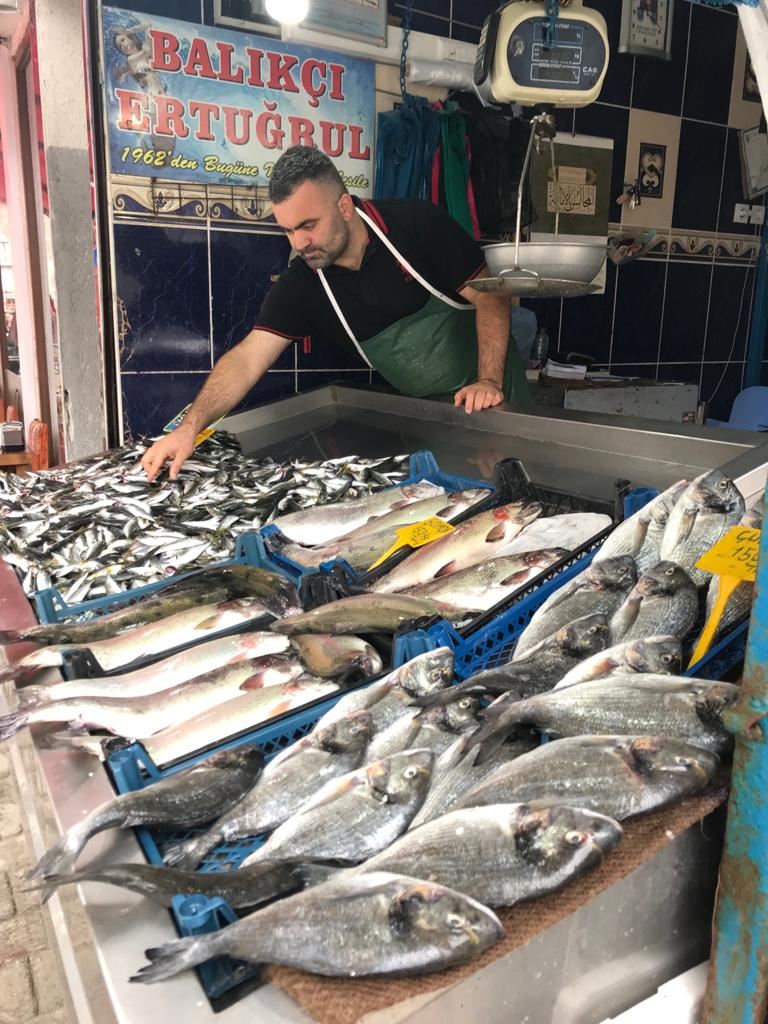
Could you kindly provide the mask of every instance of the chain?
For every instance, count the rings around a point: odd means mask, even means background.
[[[406,73],[407,53],[411,28],[414,0],[406,0],[403,19],[403,30],[400,64],[400,80],[401,95],[404,101],[407,93],[406,86]]]
[[[559,15],[559,5],[558,0],[545,0],[545,5],[546,15],[548,22],[545,32],[545,40],[544,45],[547,50],[557,46],[558,40],[557,20]]]

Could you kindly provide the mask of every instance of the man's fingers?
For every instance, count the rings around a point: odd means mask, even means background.
[[[175,481],[178,477],[182,467],[187,458],[186,452],[180,450],[176,454],[171,464],[169,471],[169,478]]]
[[[165,460],[161,453],[150,450],[145,455],[142,461],[142,464],[147,474],[148,482],[153,482],[161,468]]]
[[[474,409],[475,393],[472,389],[468,389],[465,400],[465,412],[470,415]]]
[[[454,403],[457,408],[462,405],[466,392],[466,388],[461,388],[456,394],[454,399]]]

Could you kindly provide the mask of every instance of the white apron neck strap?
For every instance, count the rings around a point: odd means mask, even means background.
[[[317,272],[323,287],[336,314],[341,323],[360,356],[369,368],[373,369],[373,366],[365,354],[343,313],[321,268]]]

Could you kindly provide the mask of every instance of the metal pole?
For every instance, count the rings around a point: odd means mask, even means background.
[[[768,341],[768,221],[766,219],[761,236],[757,268],[757,279],[755,284],[751,327],[747,348],[747,361],[745,379],[745,387],[759,385],[761,381],[762,362],[766,357],[766,341]]]
[[[768,531],[767,527],[762,534],[756,585],[740,701],[726,717],[726,725],[736,736],[725,846],[721,867],[707,990],[700,1024],[764,1024],[768,1002],[768,748],[766,722],[768,715]]]

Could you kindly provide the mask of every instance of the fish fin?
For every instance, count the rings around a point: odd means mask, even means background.
[[[693,531],[698,513],[698,509],[687,509],[682,516],[682,528],[680,533],[678,534],[675,547],[687,540]]]
[[[480,747],[474,763],[479,765],[490,759],[498,750],[516,725],[522,720],[516,706],[522,702],[521,695],[514,691],[508,691],[495,701],[482,713],[483,723],[470,737],[471,745]]]
[[[456,560],[452,560],[441,567],[434,575],[435,579],[449,575],[456,570],[457,566]]]
[[[434,513],[434,516],[442,518],[445,518],[451,515],[455,514],[455,508],[453,505],[449,505],[444,508],[442,508]]]
[[[24,631],[14,630],[0,630],[0,646],[17,643],[22,641],[25,639],[24,635]]]
[[[211,949],[212,935],[207,935],[200,937],[186,937],[159,947],[147,949],[145,955],[150,963],[141,968],[136,975],[129,978],[131,982],[150,984],[165,980],[202,963],[215,954]]]
[[[500,522],[489,531],[485,539],[487,543],[494,543],[505,539],[507,531],[506,526],[504,522]]]
[[[493,758],[503,745],[506,740],[506,733],[501,733],[490,736],[479,744],[477,754],[474,763],[475,766],[479,766]]]
[[[508,586],[524,582],[529,577],[530,569],[524,569],[510,575],[510,576],[500,581],[499,586]]]
[[[334,781],[333,785],[329,785],[321,798],[314,797],[304,805],[304,809],[310,808],[313,810],[331,803],[337,799],[342,795],[362,785],[367,781],[365,777],[362,779],[351,774]]]
[[[29,720],[29,713],[26,711],[19,711],[0,716],[0,742],[3,742],[13,737],[27,725]]]
[[[243,691],[249,691],[263,689],[264,687],[263,679],[264,679],[263,673],[256,673],[241,683],[239,689]]]
[[[302,863],[293,865],[290,869],[295,879],[301,884],[303,888],[310,888],[329,880],[339,873],[340,869],[332,865],[316,863]]]
[[[209,631],[221,626],[221,619],[220,615],[216,613],[198,623],[195,629],[199,631]]]

